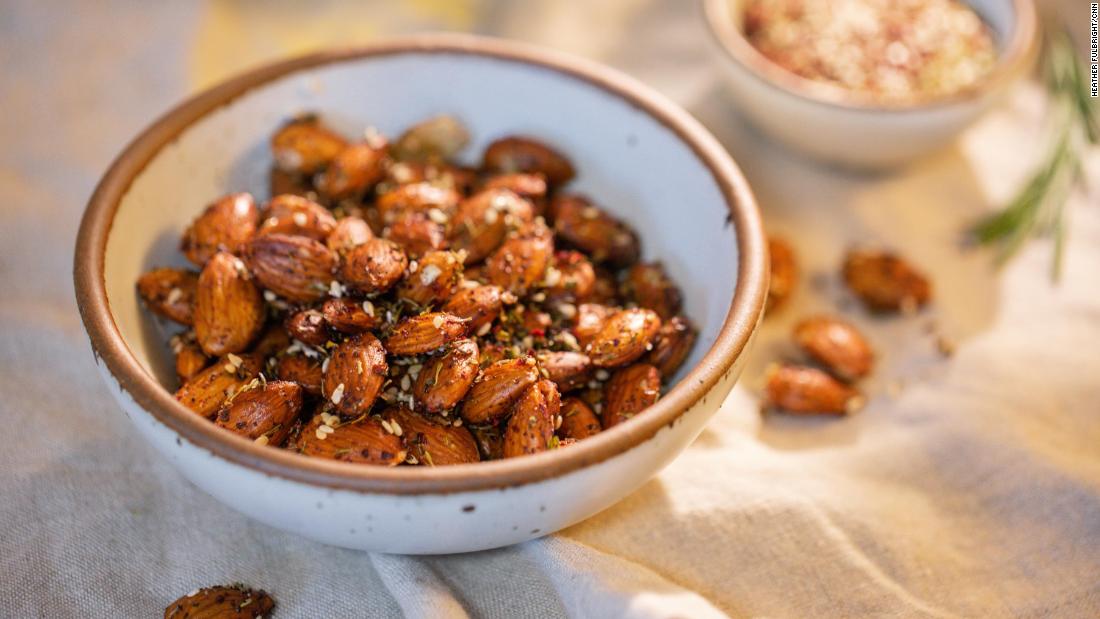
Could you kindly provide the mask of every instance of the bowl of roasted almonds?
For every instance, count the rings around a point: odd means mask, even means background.
[[[1032,0],[839,0],[830,3],[811,0],[702,0],[719,62],[737,108],[769,135],[818,159],[851,168],[878,169],[901,165],[944,147],[1028,73],[1037,55],[1039,34],[1037,12]]]
[[[78,238],[74,270],[78,302],[103,376],[137,430],[194,483],[222,502],[270,525],[338,546],[401,553],[450,553],[497,547],[549,534],[606,508],[649,479],[692,441],[732,388],[764,306],[767,274],[765,242],[753,197],[734,161],[700,125],[674,104],[623,75],[586,62],[512,43],[457,35],[431,35],[293,59],[251,71],[181,104],[136,138],[112,165],[91,199]]]

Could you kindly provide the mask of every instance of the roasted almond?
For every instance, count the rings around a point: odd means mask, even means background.
[[[195,335],[200,346],[206,355],[215,356],[245,351],[262,331],[266,317],[263,297],[241,260],[229,253],[221,252],[210,259],[200,274],[196,288],[193,319]]]
[[[289,336],[282,324],[271,324],[261,332],[261,334],[257,340],[253,345],[250,352],[258,355],[262,358],[266,358],[274,356],[286,350],[291,344]]]
[[[546,179],[539,174],[521,173],[507,173],[491,177],[484,183],[483,188],[487,190],[496,189],[506,189],[530,202],[535,208],[535,213],[541,215],[544,208],[544,204],[548,189]]]
[[[279,169],[289,172],[305,174],[313,174],[330,164],[347,145],[347,141],[341,136],[327,128],[316,117],[304,117],[287,123],[276,132],[271,141],[271,145],[276,164]]]
[[[324,373],[323,388],[323,396],[333,404],[342,415],[352,417],[368,413],[375,401],[388,372],[385,351],[377,338],[368,332],[347,339],[333,350]]]
[[[454,249],[466,251],[466,264],[477,263],[489,256],[504,240],[509,228],[524,222],[530,222],[534,217],[534,207],[526,200],[506,189],[485,189],[461,202],[451,222],[451,245]]]
[[[542,281],[551,258],[553,248],[551,240],[542,236],[509,238],[491,255],[486,264],[486,275],[490,283],[521,297]]]
[[[509,359],[496,362],[482,370],[463,401],[461,413],[463,419],[468,423],[480,425],[497,422],[504,417],[527,388],[538,381],[539,375],[536,361],[532,356],[519,359]]]
[[[765,397],[767,405],[793,413],[843,415],[857,410],[863,405],[863,399],[857,390],[837,380],[824,371],[815,368],[786,364],[769,367],[766,377]]]
[[[304,343],[317,347],[323,346],[330,339],[325,316],[321,311],[314,309],[310,309],[297,312],[289,316],[285,323],[286,330],[291,337]]]
[[[599,418],[591,408],[582,400],[578,398],[567,398],[562,401],[561,410],[562,423],[558,431],[559,437],[580,440],[594,435],[602,431]]]
[[[380,238],[373,238],[348,252],[340,269],[340,277],[342,282],[364,294],[370,294],[386,291],[399,281],[408,265],[408,260],[404,251],[396,243]]]
[[[194,377],[209,365],[211,361],[203,352],[196,342],[191,341],[189,342],[179,342],[175,355],[175,371],[181,383],[185,383]]]
[[[513,411],[505,427],[502,454],[504,458],[516,457],[538,453],[551,449],[561,407],[561,398],[553,381],[541,380],[526,390],[516,403]]]
[[[568,159],[548,146],[534,139],[518,136],[509,136],[497,140],[490,144],[484,153],[482,167],[489,172],[498,174],[519,172],[540,174],[552,185],[561,185],[572,179],[575,174],[574,168]]]
[[[364,219],[354,216],[347,216],[337,221],[335,228],[325,241],[330,250],[342,256],[355,248],[365,243],[374,237],[372,230]]]
[[[198,278],[198,274],[188,270],[172,268],[158,268],[143,274],[137,282],[137,290],[146,307],[156,314],[181,324],[190,326],[193,322],[193,307]]]
[[[574,301],[586,299],[591,293],[595,284],[596,277],[594,268],[590,261],[582,253],[575,251],[560,251],[555,254],[552,265],[547,271],[544,279],[545,293],[549,299]]]
[[[280,446],[284,443],[303,405],[303,388],[298,384],[286,381],[269,381],[264,384],[239,392],[226,404],[220,409],[215,418],[216,425],[261,443]]]
[[[606,398],[601,413],[602,428],[607,429],[632,417],[655,403],[660,398],[660,375],[656,367],[642,362],[618,370],[613,373],[604,390]]]
[[[278,234],[271,234],[255,238],[244,247],[244,259],[255,278],[263,287],[289,300],[299,302],[311,302],[323,298],[329,290],[337,264],[337,256],[324,245],[307,237]]]
[[[463,194],[469,191],[477,181],[477,172],[471,169],[454,165],[441,161],[406,161],[393,162],[387,169],[386,179],[382,182],[388,186],[392,186],[415,183],[426,182],[448,189],[453,189]]]
[[[321,412],[303,427],[296,444],[299,453],[308,456],[324,458],[360,464],[395,466],[405,461],[407,453],[403,438],[384,427],[380,419],[372,416],[363,416],[347,422],[342,421],[336,416]]]
[[[551,214],[554,219],[554,229],[563,240],[587,253],[597,262],[607,261],[619,266],[629,265],[637,261],[640,253],[640,245],[636,234],[630,226],[595,206],[586,197],[575,195],[558,195],[552,201],[550,207]]]
[[[826,316],[814,316],[801,322],[795,327],[794,336],[796,342],[807,354],[844,380],[851,381],[861,378],[870,373],[874,360],[874,353],[863,335],[851,324],[837,318]]]
[[[382,322],[372,301],[368,300],[361,301],[347,297],[327,299],[322,306],[323,316],[330,327],[343,333],[354,334],[363,332],[378,327]]]
[[[545,371],[544,376],[556,384],[560,392],[564,393],[579,388],[588,382],[590,374],[591,362],[587,355],[578,352],[566,351],[540,351],[535,355],[541,369]]]
[[[848,286],[869,309],[883,312],[902,311],[913,311],[928,303],[931,297],[931,285],[926,277],[898,255],[889,252],[870,250],[853,250],[847,254],[843,268],[843,277]]]
[[[476,342],[468,338],[456,341],[445,354],[435,357],[424,363],[417,376],[412,390],[418,409],[431,413],[437,413],[454,408],[468,392],[479,372],[479,348]]]
[[[639,358],[648,351],[661,326],[661,319],[651,310],[640,308],[634,308],[619,311],[608,318],[600,330],[584,349],[596,367],[616,367],[628,364]]]
[[[176,600],[165,609],[164,619],[257,619],[269,615],[275,605],[274,601],[264,590],[254,590],[236,583],[237,585],[205,587]]]
[[[401,161],[420,161],[443,160],[452,158],[468,144],[470,139],[469,132],[463,124],[452,116],[439,115],[416,124],[409,128],[397,139],[391,150],[394,157]]]
[[[302,354],[287,354],[278,358],[275,371],[276,375],[280,380],[294,382],[301,386],[305,392],[313,396],[320,396],[322,392],[323,375],[322,362],[318,359],[312,359]]]
[[[657,367],[662,377],[666,379],[671,378],[684,362],[691,351],[697,338],[698,332],[692,323],[682,316],[675,316],[663,323],[654,342],[652,350],[644,357],[644,361]]]
[[[386,144],[382,141],[378,143],[358,143],[347,146],[333,159],[323,173],[318,176],[315,183],[319,192],[330,199],[336,201],[355,198],[362,195],[383,178],[386,153]]]
[[[431,466],[442,466],[478,462],[480,457],[477,443],[467,428],[446,423],[436,423],[402,406],[393,406],[381,414],[382,422],[391,424],[391,429],[398,431],[405,441],[409,455],[414,459],[417,464]]]
[[[438,223],[443,224],[453,215],[462,196],[452,188],[443,187],[429,182],[419,182],[399,185],[379,196],[376,205],[385,222],[391,223],[397,220],[399,214],[410,211],[423,213]]]
[[[252,196],[247,193],[237,193],[224,196],[210,205],[191,224],[182,237],[181,250],[190,261],[197,265],[202,266],[219,251],[237,253],[243,244],[252,238],[258,226],[259,214]]]
[[[622,296],[640,306],[654,310],[664,320],[668,320],[680,311],[682,304],[682,294],[679,288],[667,274],[662,264],[658,262],[635,265],[628,270],[623,283],[623,291]]]
[[[418,257],[429,251],[442,249],[447,247],[446,231],[443,223],[433,220],[429,214],[422,212],[407,210],[402,210],[395,216],[394,221],[383,230],[382,237],[399,244],[411,257]]]
[[[787,242],[777,237],[768,237],[768,248],[770,260],[770,278],[765,312],[769,312],[782,306],[791,295],[797,286],[799,271],[797,259],[793,250]]]
[[[175,398],[187,407],[204,417],[210,417],[218,410],[228,397],[234,394],[257,377],[262,367],[262,358],[254,354],[235,355],[231,354],[217,360],[214,364],[198,373],[175,393]]]
[[[397,298],[407,300],[421,306],[427,306],[445,302],[453,296],[462,280],[463,271],[462,260],[458,254],[448,251],[428,251],[417,261],[415,271],[410,264],[409,272],[397,289]]]
[[[406,318],[397,324],[385,342],[385,349],[394,355],[411,355],[425,353],[442,347],[466,335],[467,329],[465,320],[444,312],[432,312]]]
[[[466,320],[469,332],[474,334],[483,335],[482,331],[499,316],[502,306],[502,291],[498,286],[488,285],[479,285],[470,287],[462,287],[442,306],[442,311]]]
[[[325,241],[335,229],[337,224],[336,220],[328,209],[307,198],[290,194],[284,194],[273,197],[266,207],[257,234],[261,235],[275,233],[305,236],[318,241]]]
[[[617,312],[614,308],[594,303],[586,303],[578,306],[574,318],[572,332],[582,347],[586,346],[599,334],[610,317]]]

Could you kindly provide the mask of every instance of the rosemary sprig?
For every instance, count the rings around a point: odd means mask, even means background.
[[[1013,257],[1029,239],[1052,235],[1054,240],[1054,256],[1052,264],[1052,278],[1057,282],[1061,273],[1066,232],[1065,202],[1084,179],[1082,159],[1089,145],[1100,143],[1100,125],[1094,105],[1090,102],[1084,70],[1068,35],[1061,31],[1049,38],[1045,51],[1047,83],[1050,99],[1053,134],[1052,144],[1045,158],[1028,182],[1002,210],[981,220],[970,231],[979,244],[998,246],[997,264],[1003,264]]]

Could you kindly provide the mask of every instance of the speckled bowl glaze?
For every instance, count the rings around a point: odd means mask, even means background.
[[[995,103],[1014,82],[1026,76],[1037,56],[1039,35],[1037,12],[1032,0],[965,0],[992,29],[999,57],[991,72],[971,86],[950,96],[921,101],[888,103],[870,101],[853,92],[800,77],[781,68],[759,53],[745,38],[742,27],[744,0],[702,0],[729,94],[740,109],[758,128],[789,146],[821,160],[847,168],[874,170],[896,167],[944,148]]]
[[[140,433],[193,483],[224,503],[260,521],[331,545],[395,553],[455,553],[509,545],[551,533],[607,508],[648,480],[691,442],[731,390],[762,314],[767,276],[764,238],[754,199],[737,166],[711,135],[676,105],[625,76],[587,62],[508,42],[454,35],[427,35],[359,48],[324,52],[256,69],[182,103],[137,137],[113,164],[92,196],[79,233],[75,257],[75,285],[80,308],[104,380]],[[684,289],[687,313],[701,326],[701,339],[674,386],[657,404],[630,421],[571,447],[529,457],[450,467],[373,467],[305,457],[289,451],[261,446],[211,425],[178,403],[165,386],[173,383],[163,327],[140,309],[133,285],[139,274],[155,265],[182,264],[176,248],[180,231],[212,198],[230,191],[249,190],[264,198],[271,161],[268,136],[288,116],[314,109],[351,134],[371,125],[392,136],[415,121],[440,113],[454,114],[468,125],[475,139],[468,152],[475,157],[491,139],[514,132],[539,136],[571,156],[581,174],[572,189],[588,193],[640,230],[647,258],[660,258]]]

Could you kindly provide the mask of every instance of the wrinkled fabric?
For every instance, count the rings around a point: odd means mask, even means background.
[[[197,586],[238,581],[266,589],[278,599],[277,617],[844,617],[1083,617],[1100,615],[1100,186],[1100,158],[1094,151],[1086,165],[1093,194],[1073,198],[1063,281],[1050,284],[1050,244],[1034,243],[1003,271],[993,270],[989,254],[960,246],[966,224],[1010,197],[1041,152],[1043,103],[1037,86],[1024,86],[947,152],[892,175],[858,175],[832,170],[791,154],[746,127],[724,96],[695,3],[650,0],[505,2],[420,0],[408,3],[261,2],[155,3],[4,2],[0,7],[0,198],[0,415],[6,440],[0,459],[0,617],[148,617]],[[773,232],[788,237],[800,255],[804,276],[790,305],[766,321],[740,384],[695,443],[661,474],[615,507],[549,538],[491,552],[431,558],[376,555],[326,547],[251,521],[196,490],[141,441],[100,382],[75,306],[70,275],[73,239],[84,203],[113,156],[140,129],[183,96],[254,63],[286,53],[418,29],[461,29],[527,39],[614,64],[667,93],[709,126],[744,168]],[[788,334],[799,318],[819,311],[842,312],[866,331],[879,356],[864,411],[845,419],[808,419],[759,414],[757,396],[766,364],[796,355]],[[874,318],[855,306],[836,278],[843,250],[858,242],[893,246],[926,270],[935,284],[935,304],[917,317]],[[955,343],[954,356],[940,354],[938,336]]]

